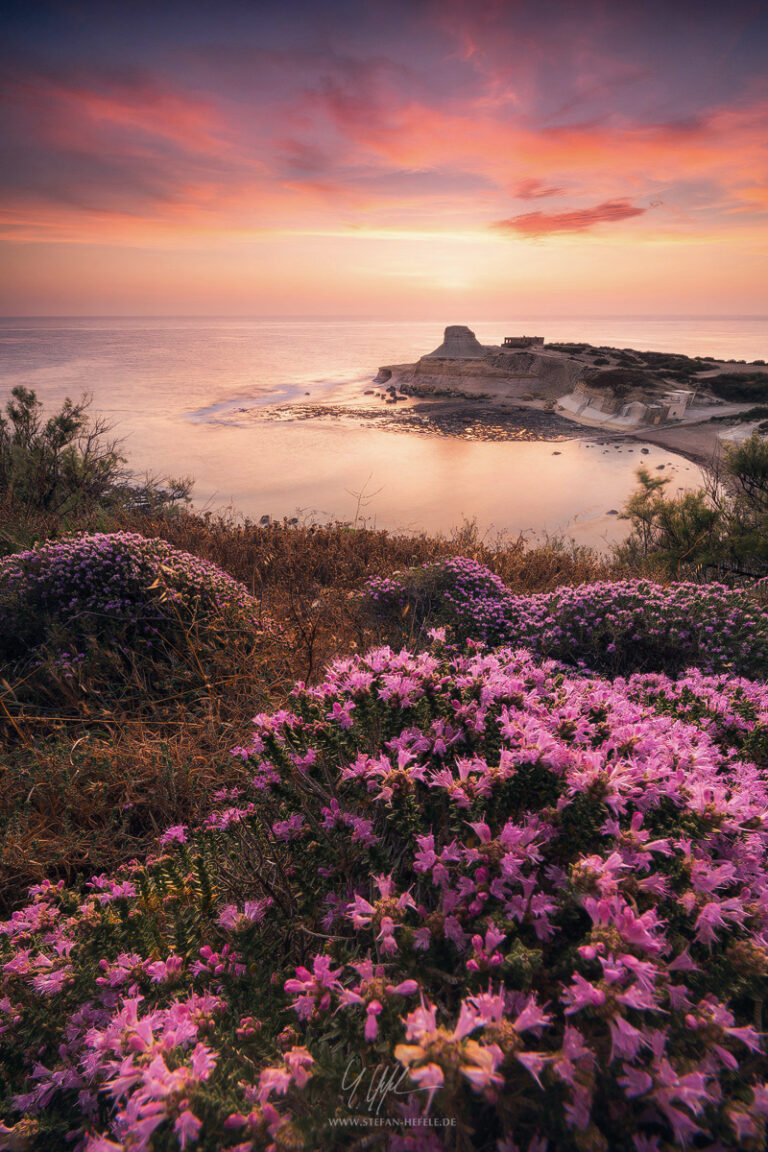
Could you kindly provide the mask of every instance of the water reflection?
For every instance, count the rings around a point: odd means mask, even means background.
[[[635,471],[641,463],[653,472],[663,463],[663,474],[671,477],[670,491],[698,486],[702,478],[698,467],[664,449],[652,447],[642,456],[637,445],[592,444],[579,440],[552,442],[474,442],[449,437],[425,436],[307,421],[294,424],[256,424],[245,427],[175,424],[172,437],[164,421],[145,426],[131,458],[150,468],[162,457],[166,470],[182,472],[194,461],[196,504],[216,507],[226,503],[250,517],[302,515],[351,521],[362,515],[370,524],[391,530],[448,531],[473,518],[483,531],[568,533],[579,542],[598,546],[623,537],[628,525],[607,513],[623,506],[636,484]]]

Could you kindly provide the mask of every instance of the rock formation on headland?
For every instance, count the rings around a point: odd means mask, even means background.
[[[445,327],[443,344],[422,359],[482,359],[486,354],[486,349],[478,342],[474,333],[469,327],[459,325]]]
[[[414,394],[444,394],[458,391],[468,394],[491,391],[498,395],[513,397],[528,392],[538,392],[545,398],[555,398],[567,392],[583,374],[584,365],[556,350],[545,349],[544,344],[537,342],[521,351],[521,341],[512,346],[481,345],[472,330],[465,326],[456,325],[445,328],[443,344],[414,364],[389,366],[378,370],[377,383],[391,382]]]

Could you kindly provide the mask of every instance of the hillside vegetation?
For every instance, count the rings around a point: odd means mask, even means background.
[[[758,403],[768,400],[768,374],[760,372],[752,376],[745,373],[720,373],[714,376],[705,377],[705,384],[718,398],[731,402]]]
[[[0,654],[0,819],[0,909],[17,907],[27,886],[47,879],[71,882],[114,867],[143,851],[166,825],[193,820],[208,810],[215,792],[242,784],[243,770],[229,750],[243,740],[255,712],[283,703],[296,680],[315,682],[330,659],[377,643],[378,630],[362,619],[352,598],[368,578],[449,555],[464,554],[493,567],[512,588],[542,590],[608,575],[611,565],[589,552],[551,545],[529,548],[524,540],[484,542],[470,525],[450,539],[402,536],[341,525],[261,525],[193,512],[180,492],[158,482],[151,500],[125,494],[123,464],[99,502],[79,485],[83,451],[109,455],[107,430],[82,410],[81,440],[69,444],[71,487],[60,487],[61,504],[45,507],[42,498],[23,500],[19,483],[0,475],[4,541],[17,541],[17,551],[0,562]],[[17,435],[13,477],[36,475],[39,430],[48,426],[32,393],[14,394],[10,406],[32,413],[38,433]],[[195,588],[200,574],[230,591],[238,582],[239,611],[202,613]],[[131,615],[139,600],[145,626],[158,627],[147,615],[161,614],[162,632],[150,646]],[[43,612],[41,574],[54,583],[54,597]],[[179,603],[177,594],[186,586],[194,592]],[[55,573],[67,576],[58,587]]]
[[[651,570],[669,577],[715,573],[730,579],[765,576],[768,572],[768,441],[755,432],[746,441],[726,447],[716,473],[711,474],[706,488],[669,497],[665,493],[670,480],[652,476],[644,467],[638,470],[638,488],[628,502],[623,514],[631,522],[632,530],[626,541],[614,551],[616,560],[631,569]]]

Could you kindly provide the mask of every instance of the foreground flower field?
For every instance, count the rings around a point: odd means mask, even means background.
[[[762,1150],[768,1129],[768,1065],[763,1008],[768,987],[768,689],[762,681],[692,669],[676,680],[659,670],[610,680],[516,648],[449,648],[438,631],[428,652],[377,650],[334,663],[318,687],[297,686],[286,709],[255,717],[253,739],[234,753],[249,768],[250,788],[225,791],[201,828],[169,827],[153,858],[92,879],[84,892],[43,883],[30,892],[30,903],[1,925],[0,1050],[4,1117],[0,1148],[118,1150],[384,1148],[397,1152],[475,1149],[503,1152],[651,1152],[681,1148]],[[744,641],[737,613],[727,625]]]

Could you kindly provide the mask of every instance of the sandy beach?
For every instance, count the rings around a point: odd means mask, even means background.
[[[722,426],[709,423],[697,424],[673,426],[661,428],[645,428],[628,438],[665,448],[674,453],[684,457],[705,468],[713,464],[722,450],[721,442],[717,434],[723,430]]]

